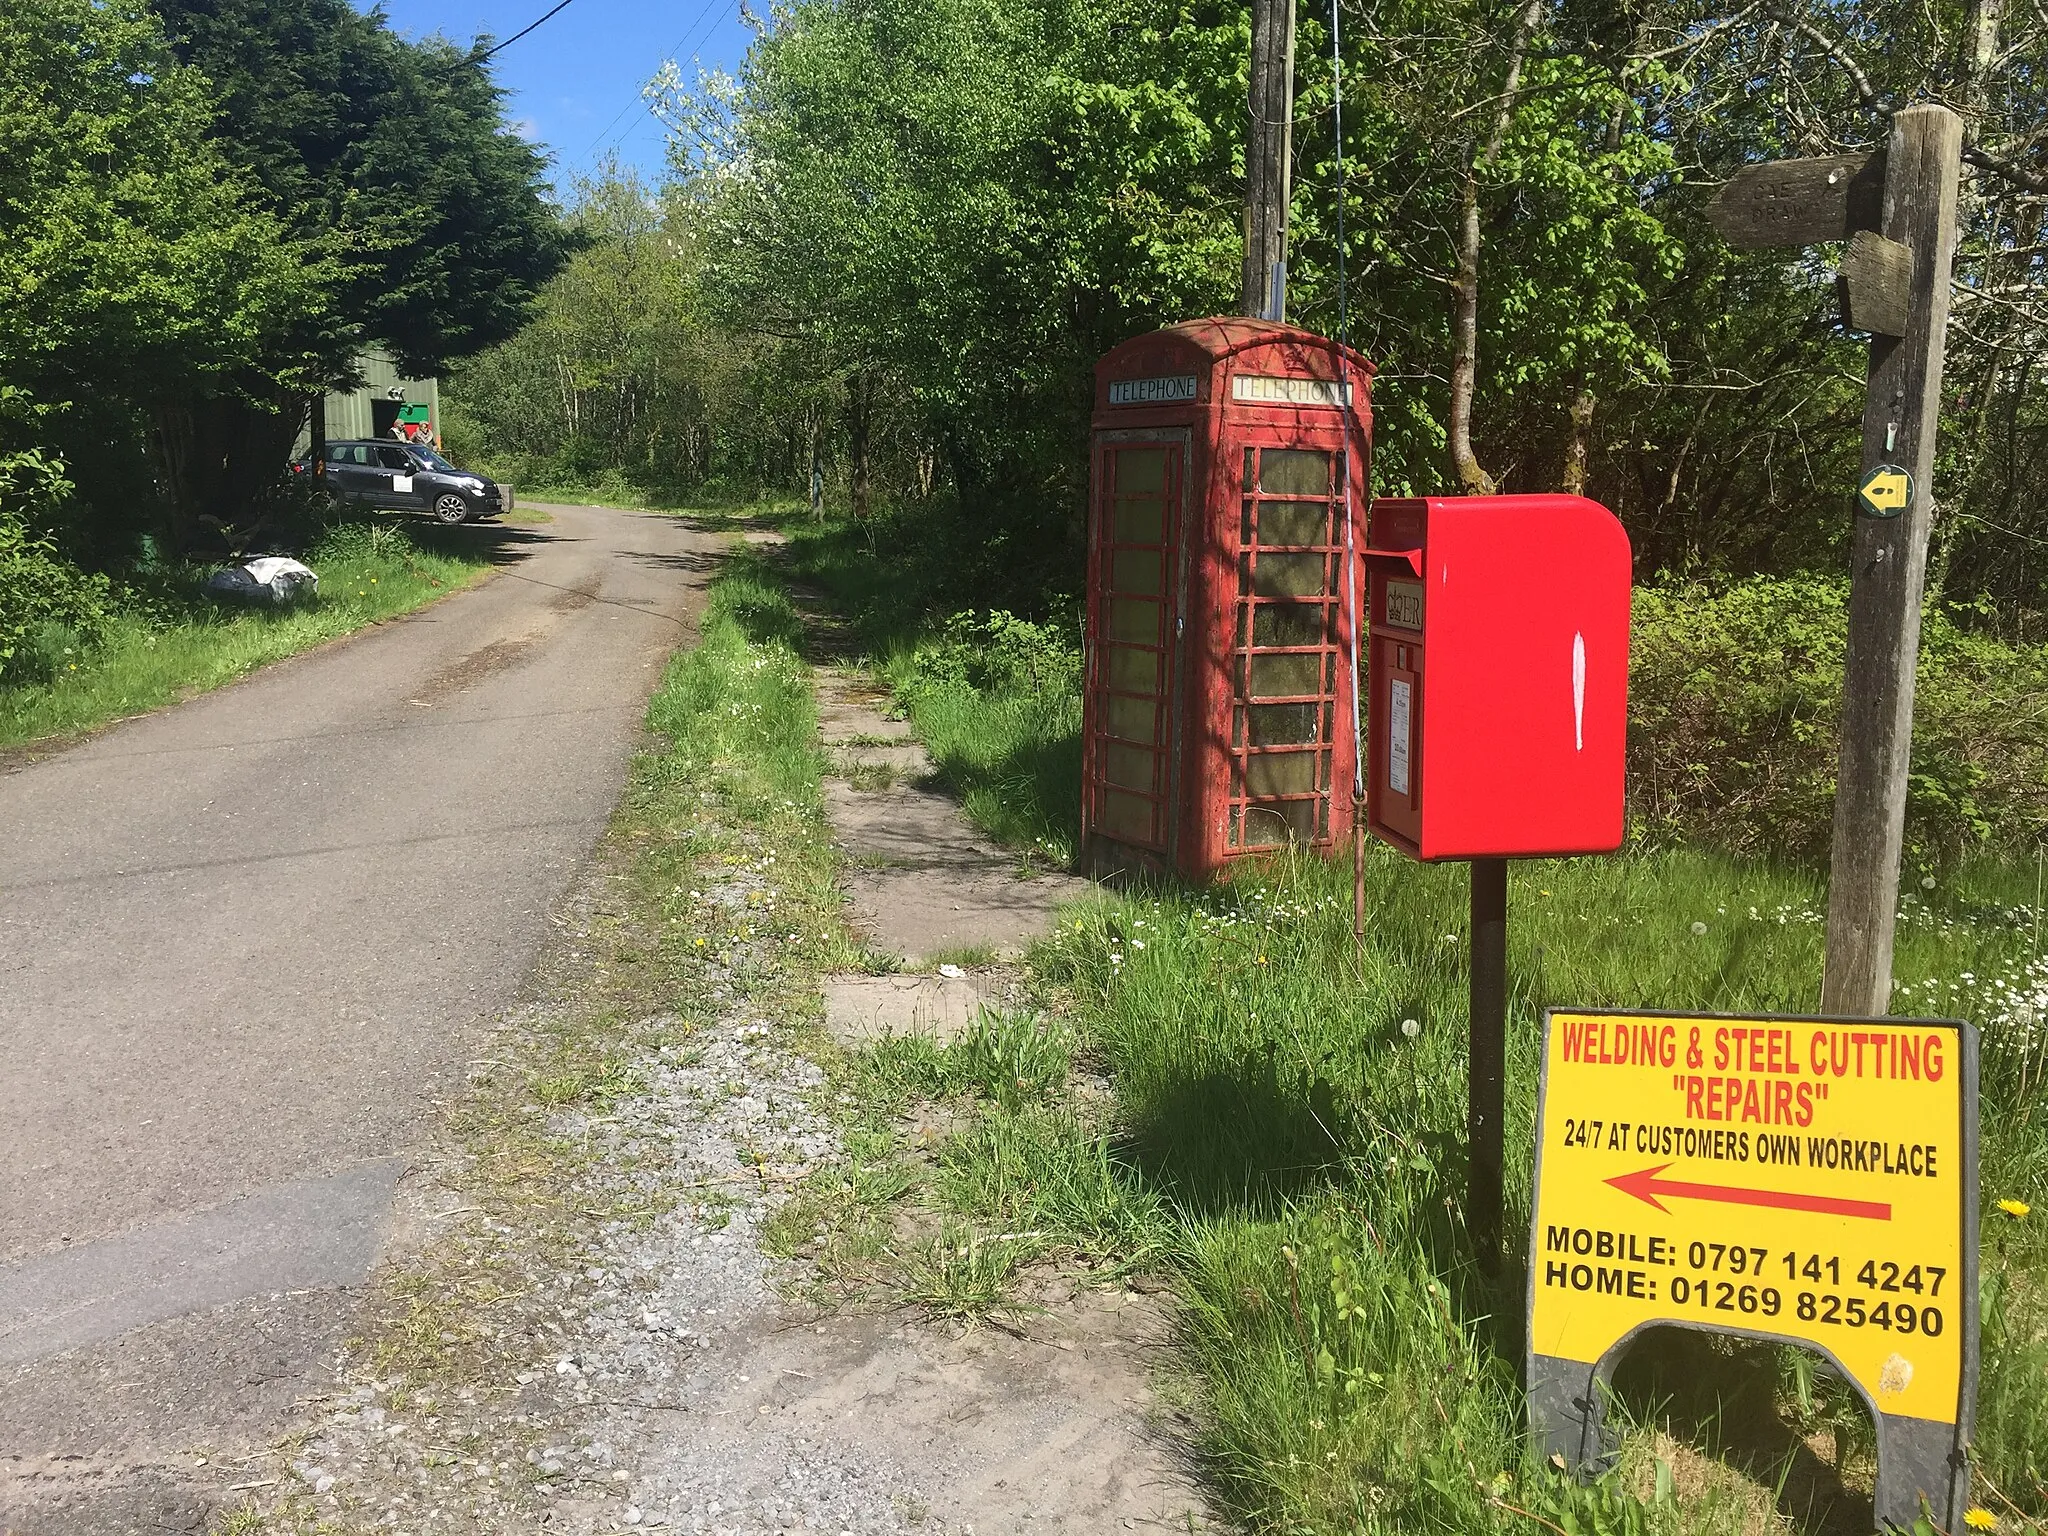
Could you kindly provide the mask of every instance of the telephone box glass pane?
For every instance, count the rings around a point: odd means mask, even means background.
[[[1328,545],[1329,502],[1268,501],[1258,504],[1258,542],[1264,546],[1289,545]]]
[[[1253,644],[1260,647],[1321,646],[1327,641],[1327,606],[1319,603],[1271,603],[1257,605],[1253,622]]]
[[[1249,708],[1250,745],[1257,747],[1291,745],[1315,742],[1318,738],[1316,726],[1317,707],[1312,704],[1255,705]]]
[[[1249,694],[1254,697],[1280,697],[1318,694],[1322,692],[1322,655],[1318,653],[1300,654],[1270,654],[1254,653],[1251,658]]]
[[[1155,550],[1119,550],[1114,555],[1111,590],[1121,593],[1157,594],[1160,590],[1161,555]]]
[[[1115,489],[1121,496],[1136,492],[1160,493],[1164,490],[1166,449],[1161,448],[1130,448],[1115,451]]]
[[[1155,742],[1156,726],[1156,709],[1152,700],[1113,695],[1106,700],[1105,717],[1106,728],[1109,735],[1131,741],[1150,743]]]
[[[1158,604],[1154,601],[1121,597],[1110,599],[1110,639],[1156,644],[1158,640]]]
[[[1150,845],[1154,840],[1152,802],[1139,796],[1109,789],[1103,796],[1102,828],[1112,836],[1127,841]]]
[[[1115,543],[1159,545],[1163,536],[1163,500],[1152,496],[1118,498],[1115,504],[1113,536]]]
[[[1253,568],[1252,590],[1259,596],[1287,596],[1322,595],[1325,591],[1326,557],[1320,554],[1274,554],[1260,557]]]
[[[1261,453],[1259,465],[1259,492],[1268,495],[1329,497],[1331,491],[1330,453],[1324,451],[1267,449]]]
[[[1122,692],[1155,695],[1159,687],[1159,653],[1114,645],[1109,651],[1108,669],[1111,688]]]
[[[1271,796],[1312,792],[1316,789],[1313,752],[1289,752],[1250,755],[1245,762],[1244,783],[1246,792],[1253,796]]]
[[[1273,845],[1291,840],[1311,841],[1315,834],[1317,800],[1274,800],[1249,804],[1245,808],[1244,841],[1247,846]]]
[[[1154,766],[1159,756],[1153,749],[1109,743],[1105,747],[1105,778],[1109,783],[1149,793],[1154,790]]]

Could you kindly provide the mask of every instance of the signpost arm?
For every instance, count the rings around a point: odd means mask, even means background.
[[[1503,858],[1483,858],[1472,861],[1470,905],[1470,990],[1468,1068],[1468,1226],[1481,1267],[1490,1273],[1499,1268],[1502,1225],[1504,1081],[1505,1066],[1507,861]]]
[[[1862,452],[1864,475],[1883,463],[1903,467],[1918,489],[1900,516],[1855,518],[1839,778],[1835,804],[1822,1010],[1833,1014],[1879,1016],[1888,1010],[1921,606],[1933,510],[1931,488],[1952,260],[1956,236],[1962,121],[1946,107],[1922,103],[1896,114],[1887,162],[1882,233],[1912,252],[1911,305],[1904,337],[1872,336]]]

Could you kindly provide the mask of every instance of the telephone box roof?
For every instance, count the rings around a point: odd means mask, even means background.
[[[1374,365],[1357,349],[1341,345],[1329,338],[1297,326],[1238,316],[1218,316],[1186,321],[1126,341],[1104,356],[1097,368],[1105,367],[1124,350],[1145,343],[1156,345],[1161,337],[1175,337],[1210,358],[1213,364],[1254,347],[1290,343],[1301,348],[1304,353],[1328,357],[1341,351],[1352,367],[1370,377],[1375,372]]]

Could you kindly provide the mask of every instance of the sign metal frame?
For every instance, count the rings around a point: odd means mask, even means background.
[[[1978,1107],[1981,1047],[1979,1031],[1966,1021],[1906,1016],[1878,1019],[1846,1015],[1706,1014],[1650,1009],[1546,1008],[1541,1043],[1525,1303],[1525,1376],[1529,1433],[1540,1457],[1557,1458],[1575,1476],[1600,1475],[1616,1465],[1621,1447],[1604,1414],[1616,1367],[1638,1338],[1653,1329],[1668,1327],[1801,1348],[1823,1356],[1864,1403],[1876,1430],[1878,1464],[1873,1513],[1881,1530],[1908,1530],[1919,1515],[1923,1489],[1935,1520],[1947,1529],[1960,1529],[1969,1501],[1968,1453],[1979,1381],[1980,1169]],[[1715,1324],[1684,1316],[1644,1320],[1625,1330],[1594,1363],[1536,1353],[1534,1332],[1541,1228],[1541,1197],[1553,1025],[1557,1017],[1655,1019],[1694,1023],[1874,1025],[1936,1029],[1952,1033],[1957,1042],[1961,1212],[1958,1298],[1960,1380],[1955,1423],[1884,1413],[1866,1388],[1825,1345],[1806,1337],[1736,1324]]]

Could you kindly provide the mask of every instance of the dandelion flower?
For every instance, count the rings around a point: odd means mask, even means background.
[[[1998,1529],[1998,1518],[1988,1510],[1980,1506],[1969,1508],[1964,1517],[1964,1522],[1970,1529],[1990,1531]]]
[[[1414,1039],[1420,1034],[1420,1028],[1419,1021],[1413,1018],[1406,1018],[1401,1022],[1400,1029],[1403,1036],[1409,1039]]]
[[[1690,931],[1695,937],[1705,935],[1708,931],[1708,925],[1703,921],[1696,920],[1690,926]]]
[[[2015,1199],[2001,1199],[1998,1203],[1998,1207],[2007,1214],[2017,1219],[2026,1217],[2030,1212],[2030,1207],[2026,1202]]]

